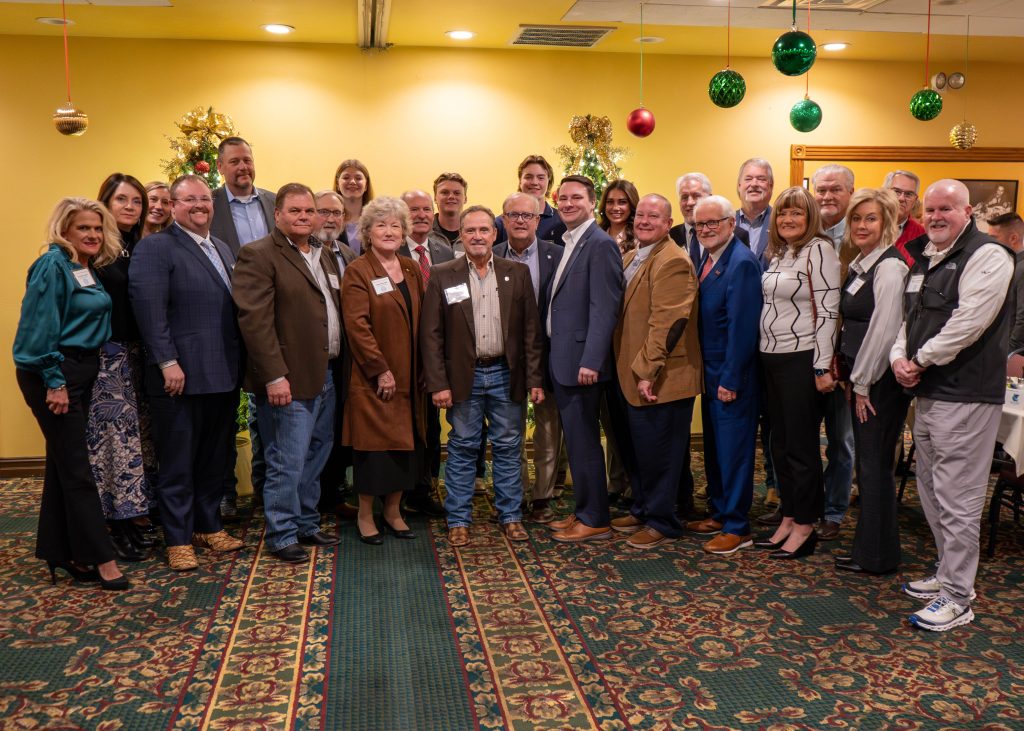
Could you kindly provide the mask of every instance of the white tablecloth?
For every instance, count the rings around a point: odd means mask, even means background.
[[[997,436],[997,441],[1002,443],[1004,451],[1014,460],[1018,477],[1024,473],[1024,408],[1004,404]]]

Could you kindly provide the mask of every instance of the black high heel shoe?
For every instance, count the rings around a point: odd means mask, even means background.
[[[74,581],[81,583],[93,583],[103,581],[95,568],[85,569],[80,568],[69,562],[56,562],[46,561],[50,572],[52,585],[56,585],[56,573],[57,569],[61,569],[70,575]]]
[[[774,551],[780,549],[788,538],[790,534],[788,534],[779,540],[774,542],[769,538],[761,540],[755,541],[754,546],[760,549]]]
[[[385,519],[383,519],[384,525],[388,532],[397,538],[404,539],[413,539],[416,537],[414,532],[411,529],[399,530],[395,528]]]
[[[784,560],[791,560],[800,558],[811,555],[815,552],[815,549],[818,542],[818,535],[816,529],[812,531],[798,548],[792,551],[788,551],[780,548],[769,554],[769,558]]]
[[[122,591],[130,588],[130,583],[126,576],[122,574],[121,576],[109,580],[99,576],[100,585],[102,590],[113,591]]]

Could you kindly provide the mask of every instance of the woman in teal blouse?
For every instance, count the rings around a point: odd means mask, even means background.
[[[47,454],[35,556],[46,561],[54,584],[58,567],[80,582],[99,582],[104,589],[125,590],[130,584],[117,567],[88,458],[86,428],[91,392],[98,368],[98,349],[110,336],[111,299],[98,280],[94,266],[113,262],[120,253],[119,235],[112,217],[100,203],[82,198],[64,198],[55,208],[48,227],[49,248],[31,265],[13,350],[18,384],[45,437]]]

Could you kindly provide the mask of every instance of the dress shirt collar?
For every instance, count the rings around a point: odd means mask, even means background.
[[[240,204],[247,204],[255,200],[258,200],[258,195],[255,186],[252,193],[248,196],[235,196],[225,184],[225,190],[229,204],[233,201],[237,200]]]
[[[922,253],[931,260],[929,265],[933,267],[946,258],[954,249],[959,239],[970,225],[971,221],[969,220],[955,238],[951,244],[941,251],[937,249],[930,239],[924,248]]]
[[[197,244],[201,244],[208,241],[212,244],[209,234],[203,236],[184,227],[175,220],[174,225],[184,232]]]
[[[573,229],[566,231],[563,235],[563,240],[567,246],[574,246],[577,244],[589,227],[595,223],[595,219],[591,217]]]
[[[463,257],[467,264],[470,272],[477,273],[476,264],[472,261],[468,255]],[[487,273],[482,278],[486,277],[493,270],[494,264],[493,250],[487,262]]]
[[[758,214],[752,219],[749,218],[741,207],[736,213],[738,221],[746,222],[748,225],[759,226],[765,222],[765,218],[770,210],[770,206],[765,208],[762,212]]]
[[[507,251],[507,257],[519,261],[526,261],[536,254],[538,243],[536,236],[530,245],[523,250],[522,254],[517,253],[512,246],[510,241],[508,242]]]
[[[858,274],[862,274],[871,269],[872,267],[885,250],[882,246],[877,246],[871,253],[865,256],[859,252],[857,256],[850,265],[850,269],[854,271]]]

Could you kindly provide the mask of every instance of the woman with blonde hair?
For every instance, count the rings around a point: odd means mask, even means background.
[[[17,381],[24,398],[42,430],[46,443],[46,463],[36,543],[36,556],[46,561],[54,584],[58,568],[79,582],[99,582],[104,590],[126,590],[130,585],[116,564],[89,461],[86,433],[90,399],[99,366],[98,351],[110,336],[111,299],[99,281],[95,267],[116,261],[121,249],[117,226],[108,210],[98,202],[82,198],[65,198],[54,208],[48,227],[49,248],[31,265],[13,349]]]
[[[386,528],[398,538],[415,538],[399,511],[403,492],[414,488],[422,457],[425,431],[425,413],[419,383],[418,328],[424,286],[418,263],[397,253],[411,230],[409,209],[402,200],[383,196],[366,205],[359,222],[361,238],[365,245],[364,254],[347,266],[342,283],[342,314],[351,360],[351,369],[343,416],[342,445],[352,446],[354,487],[359,496],[358,529],[362,542],[379,546],[383,541],[373,518],[373,502],[379,496],[383,501],[382,519]]]
[[[900,252],[894,245],[899,235],[899,202],[892,190],[864,188],[854,193],[847,211],[843,246],[859,252],[851,263],[841,296],[840,309],[843,324],[840,339],[840,355],[852,386],[852,421],[855,444],[855,462],[860,498],[860,510],[851,555],[835,557],[836,569],[858,573],[887,574],[898,569],[901,558],[894,473],[896,446],[900,438],[910,399],[896,380],[889,363],[889,352],[897,336],[903,317],[903,294],[908,268]]]
[[[764,373],[766,398],[772,429],[771,449],[781,496],[781,522],[771,537],[757,542],[756,546],[772,550],[771,558],[794,559],[813,554],[819,537],[813,527],[823,512],[823,478],[819,441],[824,405],[822,394],[831,392],[836,386],[832,370],[839,302],[839,260],[833,243],[824,235],[819,207],[810,192],[801,187],[791,187],[780,193],[773,206],[766,255],[770,263],[762,278],[763,306],[760,321],[760,357]]]
[[[172,212],[169,184],[162,181],[152,181],[145,185],[148,202],[148,213],[144,221],[141,238],[161,231],[171,224]]]
[[[359,159],[348,159],[341,162],[337,168],[334,178],[334,191],[341,197],[345,211],[345,231],[342,243],[348,244],[357,254],[361,253],[363,244],[360,221],[364,207],[374,198],[372,183],[368,169]]]

